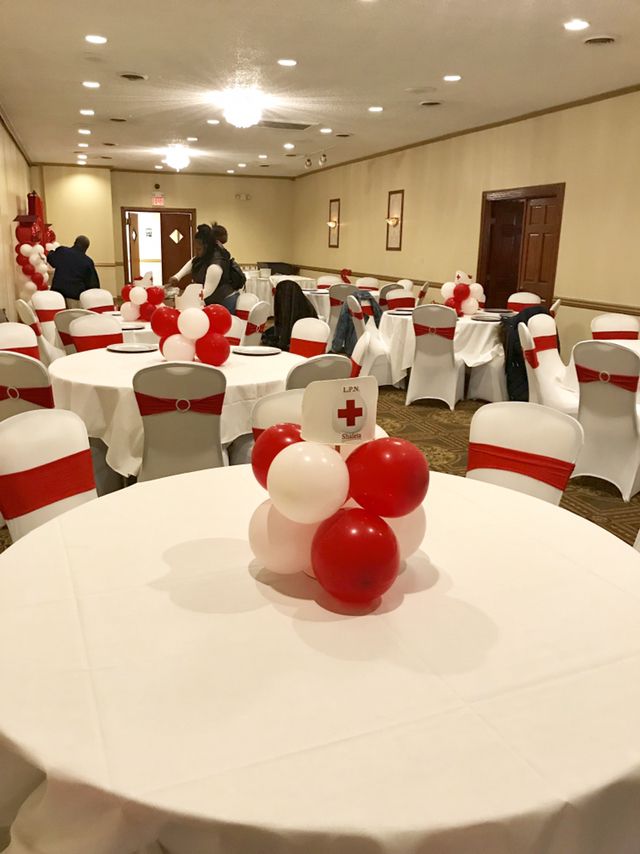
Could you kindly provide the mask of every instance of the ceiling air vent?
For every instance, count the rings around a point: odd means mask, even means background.
[[[347,138],[351,137],[351,134],[349,133],[337,133],[335,136],[338,138]]]
[[[292,131],[293,130],[305,130],[309,128],[310,124],[305,124],[286,122],[272,121],[264,120],[258,123],[259,127]]]
[[[143,81],[148,79],[147,75],[137,73],[133,73],[124,73],[120,75],[122,78],[132,82]]]
[[[125,118],[114,117],[109,119],[111,122],[118,123],[123,123],[127,121],[127,119]]]
[[[420,106],[425,107],[435,107],[439,106],[443,103],[439,101],[424,101],[420,103]]]
[[[609,45],[615,43],[615,38],[611,36],[603,35],[598,36],[593,36],[585,39],[584,42],[585,45],[591,45],[595,46],[602,45]]]
[[[103,146],[112,147],[116,147],[117,145],[116,143],[110,142],[103,142]]]

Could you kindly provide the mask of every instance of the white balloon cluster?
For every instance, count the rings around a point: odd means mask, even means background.
[[[459,270],[455,276],[455,280],[444,283],[441,289],[441,293],[446,305],[455,309],[459,316],[475,314],[479,309],[484,307],[485,301],[485,295],[482,285],[474,281],[472,275]]]
[[[20,270],[20,298],[28,302],[36,291],[47,289],[49,282],[49,268],[46,262],[46,252],[53,251],[61,244],[57,243],[47,243],[46,247],[39,243],[35,244],[23,243],[18,247],[18,263]]]

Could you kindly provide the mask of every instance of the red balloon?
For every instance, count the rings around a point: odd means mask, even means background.
[[[52,243],[56,242],[56,235],[54,231],[50,228],[48,228],[45,235],[45,243]]]
[[[147,288],[147,298],[148,302],[156,306],[160,304],[164,301],[165,295],[164,288],[156,286],[151,287]]]
[[[44,284],[44,278],[42,274],[34,272],[33,274],[27,273],[27,268],[23,268],[24,273],[30,276],[31,279],[38,288],[39,289],[44,289],[40,287]],[[31,267],[32,271],[35,268]]]
[[[34,283],[36,281],[34,275],[36,272],[35,267],[28,262],[22,265],[22,270],[25,275],[33,279]]]
[[[16,226],[15,232],[16,240],[21,243],[27,243],[31,244],[37,242],[34,240],[32,240],[32,229],[31,225],[20,224]]]
[[[456,300],[452,297],[445,301],[444,305],[453,309],[457,310],[457,305]]]
[[[19,255],[18,257],[17,255],[17,262],[20,267],[24,269],[25,265],[30,265],[29,258],[23,255]]]
[[[400,555],[397,540],[390,526],[377,515],[366,510],[357,508],[340,510],[330,518],[321,523],[312,541],[311,558],[312,568],[318,581],[324,589],[337,599],[346,602],[363,604],[373,602],[389,589],[397,576],[400,563]]]
[[[464,283],[460,283],[455,285],[454,290],[454,298],[456,302],[460,303],[467,299],[470,295],[470,286]]]
[[[133,286],[130,284],[125,284],[123,287],[121,294],[122,298],[122,301],[125,302],[129,301],[130,292]]]
[[[165,306],[160,306],[155,311],[151,319],[151,327],[154,333],[161,338],[168,337],[179,332],[177,322],[179,315],[179,310]]]
[[[230,350],[230,346],[227,340],[220,334],[209,332],[201,338],[197,340],[195,346],[197,358],[204,363],[215,366],[223,365],[229,356]]]
[[[145,321],[150,321],[157,308],[157,306],[147,301],[139,306],[139,310],[140,318]]]
[[[163,349],[165,343],[169,336],[165,336],[161,338],[160,338],[158,346],[160,351],[163,356],[164,354]]]
[[[16,255],[20,255],[20,249],[22,244],[18,244],[20,243],[16,244],[14,248]]]
[[[390,518],[404,516],[416,509],[423,501],[429,485],[429,465],[423,453],[414,445],[406,440],[395,438],[382,438],[360,445],[346,460],[350,478],[350,496],[366,510]]]
[[[211,332],[217,333],[223,335],[231,329],[232,321],[232,317],[228,309],[221,305],[215,304],[204,307],[204,311],[209,319],[209,328]]]
[[[37,289],[37,290],[41,291],[48,290],[48,286],[44,281],[41,283],[36,285]]]
[[[270,427],[262,432],[256,441],[252,453],[251,465],[256,479],[263,488],[267,489],[267,476],[271,464],[275,458],[285,447],[302,441],[300,425],[290,423],[282,423]]]

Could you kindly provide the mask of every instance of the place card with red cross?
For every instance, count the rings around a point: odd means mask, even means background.
[[[302,426],[301,435],[304,440],[334,445],[340,445],[367,441],[374,438],[376,421],[378,394],[377,380],[373,377],[369,376],[355,379],[319,381],[311,383],[305,390],[302,407]]]

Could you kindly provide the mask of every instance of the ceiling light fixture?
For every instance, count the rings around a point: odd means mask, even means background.
[[[108,40],[106,37],[98,35],[85,35],[85,41],[89,43],[97,45],[101,45],[106,44]]]
[[[81,148],[88,148],[89,146],[89,144],[80,142],[81,143],[77,143],[78,147]]]
[[[157,166],[156,164],[154,168],[157,170],[163,170],[164,167],[162,165],[158,164]]]
[[[223,115],[228,123],[239,128],[246,128],[254,126],[261,121],[266,99],[262,91],[253,87],[235,87],[223,91],[221,95],[221,101],[223,105]]]
[[[304,164],[307,169],[311,168],[312,166],[312,161],[311,159],[307,157]]]
[[[82,166],[86,166],[87,164],[87,162],[85,161],[77,161],[77,165]]]
[[[320,133],[325,134],[330,134],[332,133],[332,129],[327,127],[325,127],[320,129]]]
[[[326,164],[327,160],[327,156],[324,152],[320,157],[318,161],[318,165],[320,166],[324,166]]]
[[[448,74],[444,76],[443,77],[443,81],[448,82],[459,82],[462,78],[462,76],[458,74]]]
[[[285,143],[282,147],[288,150],[291,150],[295,148],[295,145],[292,143]]]
[[[91,130],[84,128],[80,128],[79,130],[78,128],[78,133],[82,135],[91,135]]]
[[[240,168],[246,168],[247,164],[245,163],[239,163],[236,165]]]
[[[368,109],[369,112],[374,113],[378,113],[382,112],[384,108],[381,106],[370,106]]]
[[[279,59],[277,63],[281,66],[288,67],[294,67],[297,65],[297,61],[293,59]]]
[[[174,143],[167,146],[166,155],[164,162],[173,169],[178,172],[186,168],[190,165],[190,155],[188,147],[181,143]]]
[[[395,216],[391,216],[391,217],[386,218],[386,222],[389,226],[394,227],[398,225],[400,221],[399,217]]]
[[[326,224],[330,229],[334,229],[336,228],[338,224],[336,220],[328,220]]]
[[[197,142],[198,140],[198,138],[196,137],[187,137],[187,141],[190,142]]]
[[[84,116],[94,116],[96,112],[92,109],[80,109],[80,114]]]
[[[581,19],[577,18],[573,18],[563,24],[565,30],[570,31],[581,31],[587,29],[590,25],[588,21]]]
[[[227,174],[235,174],[235,170],[233,169],[227,169]]]
[[[82,85],[86,88],[91,89],[96,89],[100,88],[100,83],[96,81],[83,81]]]
[[[221,124],[219,123],[221,122],[217,119],[208,119],[206,123],[213,126]]]
[[[259,154],[258,157],[260,159],[267,159],[268,157],[268,155],[266,154]]]

